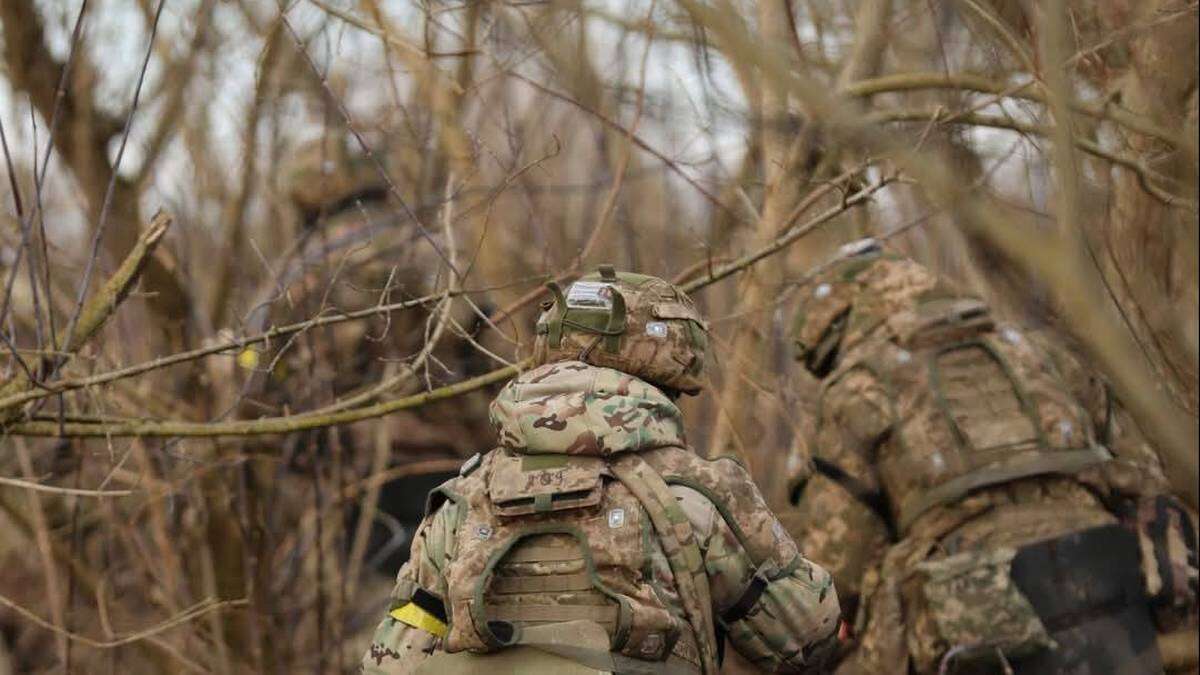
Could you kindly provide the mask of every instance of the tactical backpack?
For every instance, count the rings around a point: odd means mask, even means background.
[[[977,488],[1042,474],[1070,475],[1110,459],[1109,451],[1096,443],[1089,418],[1048,363],[1020,333],[1010,328],[998,332],[983,302],[933,293],[917,301],[914,307],[886,318],[885,339],[867,348],[851,350],[822,385],[817,417],[820,421],[826,393],[850,372],[863,368],[885,385],[895,426],[877,450],[875,462],[892,519],[901,534],[922,514],[937,506],[954,502]]]

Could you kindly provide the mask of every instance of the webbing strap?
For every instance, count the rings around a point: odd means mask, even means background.
[[[514,548],[504,559],[504,563],[521,562],[560,562],[576,560],[584,561],[578,545],[566,546],[532,545],[525,544]],[[573,539],[571,544],[578,544]]]
[[[745,617],[757,603],[769,583],[763,576],[756,574],[744,590],[739,599],[721,613],[720,618],[726,624],[731,624]]]
[[[1086,468],[1105,462],[1111,458],[1109,451],[1100,445],[1084,449],[1044,451],[1026,460],[999,467],[985,467],[948,481],[923,492],[915,492],[901,504],[899,524],[902,531],[906,530],[921,514],[936,506],[954,501],[971,491],[983,487],[1026,477],[1044,474],[1074,474]]]
[[[594,622],[577,621],[526,627],[517,643],[568,659],[576,663],[607,673],[670,675],[696,675],[697,667],[675,654],[662,661],[644,661],[612,652],[608,647],[608,634]]]
[[[617,621],[618,608],[614,604],[594,605],[492,604],[485,606],[485,613],[489,620],[494,620],[521,623],[534,622],[561,622],[583,620],[612,625]]]
[[[549,281],[546,285],[554,297],[552,314],[547,323],[548,334],[547,339],[550,346],[556,348],[561,346],[562,332],[562,324],[566,311],[566,301],[564,293],[556,281]]]
[[[585,572],[571,574],[509,577],[501,576],[494,577],[490,589],[493,593],[503,594],[555,592],[594,590],[590,575]]]
[[[697,638],[702,671],[706,675],[715,675],[719,670],[714,648],[716,644],[711,594],[704,564],[689,521],[662,477],[638,455],[630,453],[622,455],[610,464],[614,474],[635,496],[646,511],[662,544],[675,579],[685,612]]]
[[[838,484],[847,492],[874,513],[894,536],[895,530],[886,498],[882,491],[870,487],[835,463],[820,457],[813,457],[812,461],[815,472]],[[808,481],[796,487],[795,494],[796,498],[806,485]]]

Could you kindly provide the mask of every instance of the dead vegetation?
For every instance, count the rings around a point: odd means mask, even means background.
[[[522,366],[543,281],[572,279],[601,261],[677,279],[697,295],[716,330],[711,389],[687,404],[692,442],[706,451],[742,454],[767,490],[804,415],[805,376],[790,366],[786,336],[795,284],[838,243],[867,234],[882,237],[993,301],[1006,315],[1057,331],[1100,368],[1160,450],[1181,493],[1197,504],[1197,3],[1178,0],[815,0],[453,3],[302,0],[286,5],[246,0],[5,0],[1,4],[0,126],[5,159],[0,240],[0,672],[350,672],[385,602],[393,569],[380,562],[408,536],[384,488],[407,477],[447,471],[491,441],[485,406],[497,385]]]

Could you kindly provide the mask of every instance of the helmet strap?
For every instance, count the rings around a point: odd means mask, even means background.
[[[546,283],[546,286],[554,296],[554,302],[551,314],[547,321],[547,336],[548,344],[554,348],[559,348],[562,342],[563,324],[567,309],[565,296],[562,289],[558,283],[552,280]]]
[[[620,340],[627,328],[625,299],[620,292],[613,287],[612,308],[609,314],[608,323],[604,332],[605,338],[605,350],[611,353],[617,353],[620,349]]]
[[[826,329],[815,345],[803,355],[806,368],[815,376],[819,378],[824,378],[833,370],[846,332],[850,310],[846,309],[837,316]]]

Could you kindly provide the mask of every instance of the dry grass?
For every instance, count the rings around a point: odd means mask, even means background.
[[[776,489],[785,450],[804,423],[810,383],[790,364],[786,334],[796,282],[841,241],[876,234],[989,299],[1006,315],[1060,332],[1102,370],[1161,452],[1182,494],[1197,503],[1197,5],[1183,1],[862,0],[441,3],[299,0],[282,11],[271,2],[7,0],[1,4],[0,128],[5,162],[0,247],[0,628],[0,672],[349,672],[386,599],[391,570],[374,561],[368,535],[394,509],[381,487],[406,476],[445,470],[491,441],[485,413],[490,392],[524,362],[542,281],[571,279],[603,261],[686,282],[713,321],[712,388],[686,404],[698,448],[744,455],[767,490]]]

